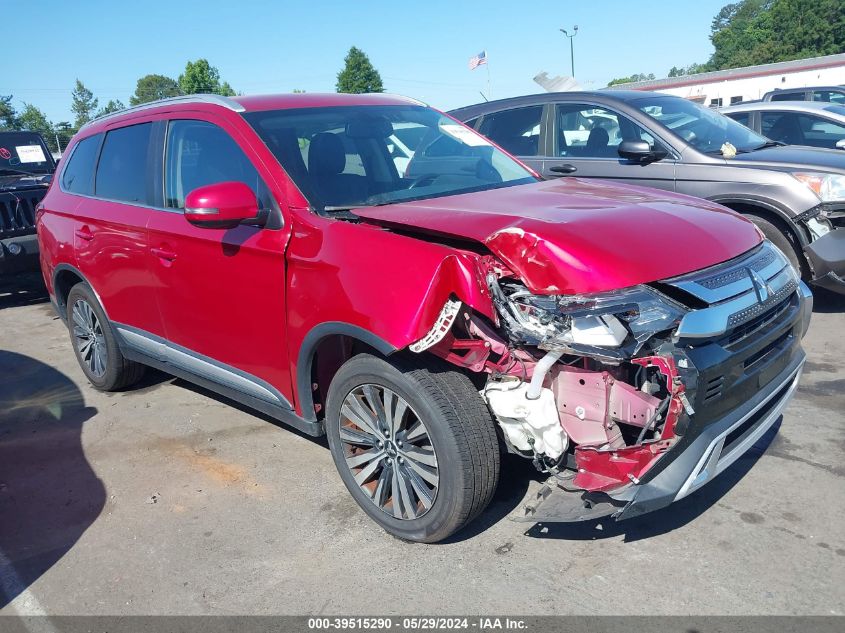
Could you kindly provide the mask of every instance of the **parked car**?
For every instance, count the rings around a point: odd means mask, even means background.
[[[765,101],[808,101],[829,102],[841,105],[845,105],[845,86],[820,86],[816,87],[810,87],[783,89],[778,89],[765,93],[761,100]]]
[[[548,178],[568,177],[611,179],[685,193],[722,204],[750,218],[785,255],[807,281],[843,293],[845,288],[845,153],[811,148],[785,147],[751,131],[719,113],[682,98],[652,92],[609,90],[592,92],[545,93],[467,106],[451,113]],[[600,114],[614,122],[609,132],[605,123],[590,130],[586,139],[570,142],[570,130],[582,132],[587,116],[595,118]]]
[[[732,106],[720,109],[721,113],[770,139],[788,145],[798,145],[832,149],[845,149],[845,106],[819,102],[779,102],[756,102]]]
[[[55,163],[42,137],[37,133],[25,131],[0,132],[0,276],[24,271],[38,269],[38,248],[35,224],[35,210],[46,192],[55,170]]]
[[[809,322],[813,297],[783,255],[748,221],[724,207],[699,199],[627,185],[590,181],[544,182],[473,130],[418,102],[388,95],[306,95],[226,98],[207,95],[180,97],[128,109],[85,125],[76,136],[37,217],[44,275],[55,308],[67,324],[80,369],[95,388],[108,391],[131,386],[149,365],[210,388],[315,436],[325,433],[341,478],[360,507],[385,530],[406,540],[432,542],[444,539],[480,514],[494,493],[500,474],[501,445],[550,474],[550,495],[525,518],[563,521],[610,513],[622,519],[667,506],[697,489],[731,464],[773,425],[796,387],[805,358],[800,342]],[[422,135],[402,175],[386,149],[396,131],[414,126]]]

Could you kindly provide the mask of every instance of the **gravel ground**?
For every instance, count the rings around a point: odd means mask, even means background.
[[[0,614],[488,614],[844,614],[845,606],[845,534],[843,530],[845,425],[845,298],[818,294],[813,324],[805,342],[809,358],[799,391],[785,412],[779,430],[704,489],[665,510],[622,523],[595,522],[541,528],[508,520],[541,484],[531,465],[513,457],[504,463],[501,484],[493,504],[472,526],[444,545],[403,544],[374,526],[354,504],[335,472],[327,446],[185,382],[152,371],[141,386],[116,395],[93,391],[76,365],[65,327],[54,315],[36,274],[0,284]]]

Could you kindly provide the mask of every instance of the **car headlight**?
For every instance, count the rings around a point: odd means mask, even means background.
[[[842,201],[845,200],[845,175],[831,174],[812,172],[796,172],[791,175],[801,182],[811,190],[824,202]]]
[[[637,286],[621,290],[596,294],[568,296],[554,295],[534,295],[523,289],[504,295],[507,307],[522,330],[530,332],[543,347],[573,344],[613,348],[623,345],[631,335],[637,342],[643,343],[657,333],[675,328],[686,312],[683,307],[647,286]]]

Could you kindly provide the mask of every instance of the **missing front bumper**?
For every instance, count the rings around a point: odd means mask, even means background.
[[[724,417],[710,424],[654,478],[643,484],[633,484],[607,494],[568,490],[558,484],[554,478],[547,481],[534,500],[525,507],[522,515],[513,520],[540,523],[575,522],[613,515],[618,520],[632,518],[667,506],[699,489],[740,458],[774,425],[797,387],[806,356],[802,352],[770,383],[770,387]]]
[[[805,251],[812,267],[814,284],[837,292],[845,294],[845,228],[839,228],[830,232],[806,246]]]

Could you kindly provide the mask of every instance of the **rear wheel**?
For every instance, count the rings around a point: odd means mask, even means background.
[[[90,383],[96,388],[103,391],[111,391],[121,389],[138,381],[144,373],[145,366],[127,359],[120,352],[114,332],[92,290],[84,283],[79,283],[70,290],[67,299],[67,318],[71,339],[78,362]]]
[[[424,367],[399,359],[385,360],[362,353],[341,366],[331,385],[327,400],[326,432],[334,461],[347,488],[364,511],[388,532],[402,539],[429,543],[445,539],[477,516],[490,502],[498,481],[500,455],[495,429],[489,411],[469,379],[443,363],[421,357],[428,362]]]

